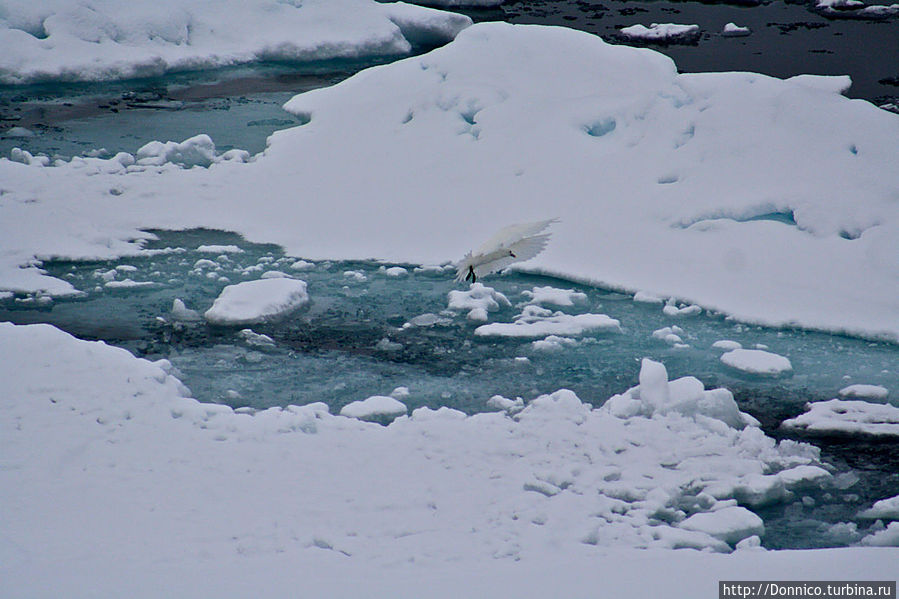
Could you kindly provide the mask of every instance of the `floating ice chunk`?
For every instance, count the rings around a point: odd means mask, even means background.
[[[562,337],[554,335],[549,335],[546,338],[532,342],[531,346],[534,350],[541,351],[555,351],[577,345],[577,340],[567,337]]]
[[[553,312],[534,305],[527,305],[512,323],[492,323],[478,327],[475,331],[476,336],[522,337],[526,338],[545,337],[552,335],[563,336],[576,336],[592,331],[620,331],[620,325],[619,321],[603,314],[586,314],[570,315],[559,312]]]
[[[788,487],[793,487],[801,483],[810,482],[815,482],[832,476],[830,472],[818,466],[808,465],[800,465],[789,469],[778,472],[776,476]]]
[[[346,277],[351,279],[357,282],[363,282],[367,280],[367,278],[363,271],[355,270],[347,270],[349,271],[344,271],[343,275]]]
[[[249,281],[227,286],[223,290],[210,309],[204,315],[207,321],[213,324],[226,325],[252,324],[278,318],[306,304],[309,300],[305,281],[283,278]]]
[[[723,354],[720,359],[726,366],[751,374],[775,376],[793,371],[792,366],[788,358],[777,354],[757,349],[734,349]]]
[[[196,250],[197,252],[204,253],[222,254],[235,253],[242,253],[245,251],[236,245],[200,245]]]
[[[742,344],[736,341],[730,340],[718,340],[712,344],[712,347],[718,349],[726,350],[728,351],[738,349],[742,349]]]
[[[661,340],[672,345],[683,345],[683,341],[680,335],[684,333],[682,328],[676,326],[672,327],[665,327],[653,331],[652,336],[653,338]]]
[[[251,346],[267,348],[273,347],[275,343],[273,339],[268,335],[256,333],[250,328],[239,330],[238,336],[245,340],[246,343]]]
[[[648,27],[638,24],[626,27],[620,29],[621,34],[627,38],[647,41],[658,42],[691,41],[699,37],[700,33],[700,29],[699,25],[691,24],[690,25],[667,23],[653,23]]]
[[[854,398],[877,399],[885,400],[889,394],[889,390],[885,387],[879,385],[863,384],[853,384],[842,389],[838,392],[841,398]]]
[[[395,388],[390,394],[390,396],[396,399],[401,400],[409,396],[410,392],[409,388],[405,386],[401,386]]]
[[[876,501],[871,508],[864,510],[858,514],[858,518],[874,519],[899,520],[899,495]]]
[[[732,22],[728,22],[724,27],[721,34],[726,37],[736,37],[747,36],[751,34],[751,31],[749,27],[739,26]]]
[[[387,276],[397,278],[401,277],[405,277],[409,275],[408,269],[398,266],[386,268],[383,271]]]
[[[195,166],[208,167],[216,161],[215,145],[210,137],[204,133],[185,140],[179,143],[170,141],[166,142],[153,141],[146,144],[136,152],[137,165],[146,166],[161,166],[169,162],[186,168],[190,168]]]
[[[860,542],[862,545],[869,546],[892,547],[899,547],[899,521],[888,524],[887,528],[873,533],[863,538]]]
[[[739,551],[746,550],[750,550],[765,551],[761,544],[761,540],[760,536],[756,535],[752,535],[742,540],[736,544],[734,548]]]
[[[380,351],[391,352],[400,351],[404,347],[402,343],[394,342],[389,339],[385,337],[378,341],[375,345],[375,349]]]
[[[260,279],[288,278],[292,278],[292,276],[282,271],[275,270],[271,270],[265,272],[260,275]]]
[[[221,265],[214,261],[207,259],[203,258],[196,261],[193,266],[196,269],[203,269],[207,268],[217,270],[221,268]]]
[[[407,413],[407,409],[406,405],[394,398],[387,396],[372,396],[364,400],[351,402],[343,407],[340,411],[340,415],[361,420],[381,422],[391,421],[397,417]]]
[[[542,287],[535,287],[531,290],[522,291],[522,294],[530,298],[528,303],[533,304],[542,305],[549,304],[561,307],[570,307],[587,301],[587,294],[570,289],[560,289],[548,286]]]
[[[745,538],[753,536],[763,536],[765,530],[763,521],[759,516],[745,508],[738,506],[730,506],[715,511],[696,513],[678,524],[678,527],[688,530],[702,532],[719,539],[731,545],[735,545]]]
[[[290,267],[293,270],[302,271],[311,269],[315,267],[315,263],[300,259],[292,263]]]
[[[170,312],[172,319],[180,321],[196,321],[202,319],[201,315],[195,310],[188,309],[183,301],[176,297],[173,301],[172,307]]]
[[[34,137],[35,133],[29,129],[19,126],[14,126],[7,130],[2,133],[2,137],[11,138],[27,138]]]
[[[839,432],[851,434],[861,434],[883,436],[899,436],[899,408],[886,404],[878,404],[857,400],[847,400],[834,399],[825,401],[815,402],[806,404],[807,412],[796,417],[783,422],[782,426],[789,428],[798,428],[817,433]]]
[[[452,320],[433,313],[425,313],[412,318],[409,322],[405,323],[402,328],[407,329],[413,327],[427,327],[451,324]]]
[[[468,319],[477,322],[486,322],[488,318],[487,313],[496,311],[503,307],[510,307],[511,303],[505,295],[490,287],[486,287],[481,283],[473,283],[467,291],[452,290],[448,294],[448,309],[456,311],[468,311]]]
[[[30,166],[36,166],[38,167],[49,166],[50,160],[47,156],[41,155],[33,155],[29,152],[17,147],[11,150],[9,158],[11,162],[16,162]]]
[[[864,7],[866,5],[860,0],[816,0],[816,8],[823,9],[823,8],[832,9],[841,9],[846,10]]]
[[[668,316],[677,317],[698,315],[703,309],[699,306],[694,304],[692,305],[685,305],[677,306],[674,298],[670,298],[663,308],[663,313]]]
[[[128,289],[143,288],[155,286],[155,282],[145,281],[135,281],[131,279],[125,279],[123,280],[115,280],[107,281],[104,285],[104,287],[112,289]]]
[[[661,297],[655,295],[644,291],[639,291],[634,294],[633,299],[634,302],[652,304],[662,304],[665,300]]]
[[[639,378],[639,385],[612,397],[601,408],[619,418],[628,418],[640,415],[651,418],[654,414],[676,413],[696,419],[707,418],[719,421],[734,429],[742,429],[747,426],[758,426],[758,421],[751,416],[740,411],[730,391],[723,388],[705,390],[701,381],[694,377],[683,377],[669,382],[667,371],[662,363],[643,358]]]

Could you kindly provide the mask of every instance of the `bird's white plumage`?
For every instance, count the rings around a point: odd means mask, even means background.
[[[475,279],[499,271],[514,263],[528,260],[536,256],[545,249],[550,233],[539,234],[558,219],[550,219],[528,223],[513,224],[500,230],[474,252],[470,252],[457,264],[456,281],[461,282],[467,279]]]

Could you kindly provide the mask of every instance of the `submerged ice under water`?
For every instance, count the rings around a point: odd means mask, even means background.
[[[801,435],[776,428],[782,420],[802,413],[805,402],[833,398],[840,389],[854,383],[880,384],[895,393],[899,386],[895,344],[815,332],[751,326],[695,307],[633,300],[634,296],[545,277],[514,273],[488,278],[485,283],[510,301],[489,314],[489,323],[509,323],[537,299],[536,288],[568,289],[577,295],[546,291],[576,300],[569,307],[544,301],[541,307],[569,315],[604,314],[619,321],[621,329],[605,329],[561,338],[482,336],[464,310],[448,310],[448,293],[463,288],[453,282],[454,271],[450,265],[426,267],[365,262],[309,262],[285,255],[279,246],[249,243],[234,234],[206,230],[155,232],[157,239],[147,244],[143,255],[102,262],[47,261],[42,266],[49,274],[67,280],[84,293],[72,299],[16,296],[0,300],[0,319],[19,323],[48,322],[84,339],[100,339],[150,359],[169,359],[198,400],[254,409],[325,401],[336,414],[345,404],[405,387],[401,400],[410,408],[447,406],[469,413],[491,410],[486,401],[494,394],[527,400],[566,387],[594,406],[636,384],[642,357],[663,361],[672,378],[693,374],[709,387],[724,386],[733,391],[741,408],[759,418],[769,435]],[[857,532],[831,525],[852,519],[862,504],[894,494],[899,488],[899,465],[894,457],[896,442],[841,438],[813,440],[840,472],[833,488],[810,487],[793,502],[756,508],[767,524],[766,547],[834,546],[857,541]],[[201,317],[226,285],[273,276],[289,276],[306,281],[310,302],[277,320],[253,325],[211,326]],[[793,369],[776,375],[750,374],[722,363],[722,341],[736,342],[748,349],[760,348],[788,358]]]

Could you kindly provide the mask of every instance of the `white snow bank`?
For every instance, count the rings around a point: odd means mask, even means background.
[[[510,323],[492,323],[479,326],[474,333],[479,336],[521,337],[528,338],[554,336],[575,336],[584,334],[588,332],[603,332],[620,331],[620,322],[604,314],[595,314],[589,313],[573,315],[566,314],[556,310],[556,312],[530,304],[525,306],[522,312]]]
[[[236,325],[257,323],[278,318],[306,304],[309,300],[304,281],[288,278],[277,277],[243,282],[225,287],[209,309],[203,315],[209,323],[220,325]]]
[[[372,421],[379,421],[385,418],[391,420],[407,413],[407,409],[406,405],[394,398],[389,396],[371,396],[364,400],[358,401],[354,401],[346,405],[340,410],[340,415],[361,420]]]
[[[858,514],[858,518],[875,519],[899,520],[899,495],[876,501],[871,508],[864,510]]]
[[[582,403],[570,390],[539,397],[512,418],[505,411],[468,417],[453,410],[420,410],[385,427],[329,414],[324,403],[256,411],[195,402],[172,375],[167,361],[152,363],[102,343],[80,341],[48,325],[18,326],[0,322],[0,433],[3,439],[0,497],[3,503],[0,576],[15,581],[11,596],[56,595],[64,587],[66,596],[208,594],[242,596],[275,588],[331,596],[370,596],[385,587],[389,596],[417,596],[430,577],[450,579],[463,568],[472,587],[506,592],[531,571],[554,563],[551,596],[559,591],[559,573],[568,581],[593,581],[581,594],[595,593],[595,584],[629,586],[633,581],[619,571],[641,572],[656,597],[684,597],[684,587],[666,574],[694,572],[697,577],[739,579],[739,571],[785,575],[801,564],[807,576],[826,575],[827,568],[852,566],[853,575],[881,579],[895,568],[897,553],[856,550],[774,553],[777,559],[734,555],[724,562],[700,552],[633,552],[630,548],[694,547],[730,551],[729,543],[757,529],[748,514],[730,509],[740,481],[763,472],[785,472],[817,463],[817,449],[790,441],[775,442],[755,426],[732,428],[711,415],[664,413],[620,417]],[[699,514],[726,511],[702,530],[690,531],[678,526]]]
[[[884,547],[899,547],[899,522],[892,522],[884,529],[873,533],[865,537],[860,541],[862,545]]]
[[[751,374],[776,376],[792,371],[792,365],[787,357],[759,349],[733,349],[721,355],[719,360],[729,367]]]
[[[854,384],[843,388],[839,392],[840,397],[847,398],[886,399],[889,394],[889,390],[881,385],[861,384]]]
[[[665,42],[689,40],[696,39],[700,33],[700,26],[693,24],[689,25],[668,23],[653,23],[648,27],[641,24],[637,24],[619,29],[621,34],[627,38],[655,42]]]
[[[857,400],[847,400],[834,399],[806,404],[807,412],[796,417],[783,422],[782,426],[790,428],[799,428],[814,432],[822,433],[837,432],[853,434],[864,434],[882,436],[899,436],[899,408],[886,404],[878,404]]]
[[[32,261],[39,256],[107,257],[136,251],[144,229],[201,226],[241,232],[248,240],[283,244],[288,254],[313,259],[382,259],[391,263],[443,264],[508,222],[545,219],[548,197],[559,220],[547,249],[526,266],[529,270],[689,301],[750,322],[819,328],[899,340],[899,210],[894,199],[899,180],[895,162],[899,116],[799,79],[784,80],[748,73],[678,74],[670,59],[654,51],[607,44],[593,35],[561,28],[482,23],[464,30],[452,43],[428,54],[367,70],[339,84],[297,96],[286,107],[311,119],[307,125],[275,133],[265,154],[247,165],[226,162],[203,169],[148,169],[140,173],[101,159],[82,159],[50,168],[1,161],[0,289],[58,292],[72,287],[41,273]],[[347,163],[353,163],[355,177],[344,177]]]
[[[305,0],[301,2],[280,2],[273,0],[162,0],[137,5],[123,0],[44,0],[38,4],[12,0],[0,3],[0,82],[10,84],[47,80],[95,80],[155,76],[171,71],[221,67],[266,60],[306,61],[408,54],[414,44],[435,44],[448,42],[462,29],[471,24],[469,17],[401,3],[382,4],[368,0]]]

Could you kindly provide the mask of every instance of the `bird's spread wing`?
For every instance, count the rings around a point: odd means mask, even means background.
[[[521,223],[508,226],[499,231],[474,252],[474,254],[488,254],[499,248],[509,247],[524,238],[536,235],[545,229],[558,219],[549,219],[528,223]]]
[[[513,263],[528,260],[536,256],[546,247],[550,234],[538,234],[557,219],[551,219],[537,222],[517,224],[506,227],[498,232],[475,252],[470,252],[457,264],[456,281],[460,282],[466,280],[472,270],[478,278],[503,269]]]

